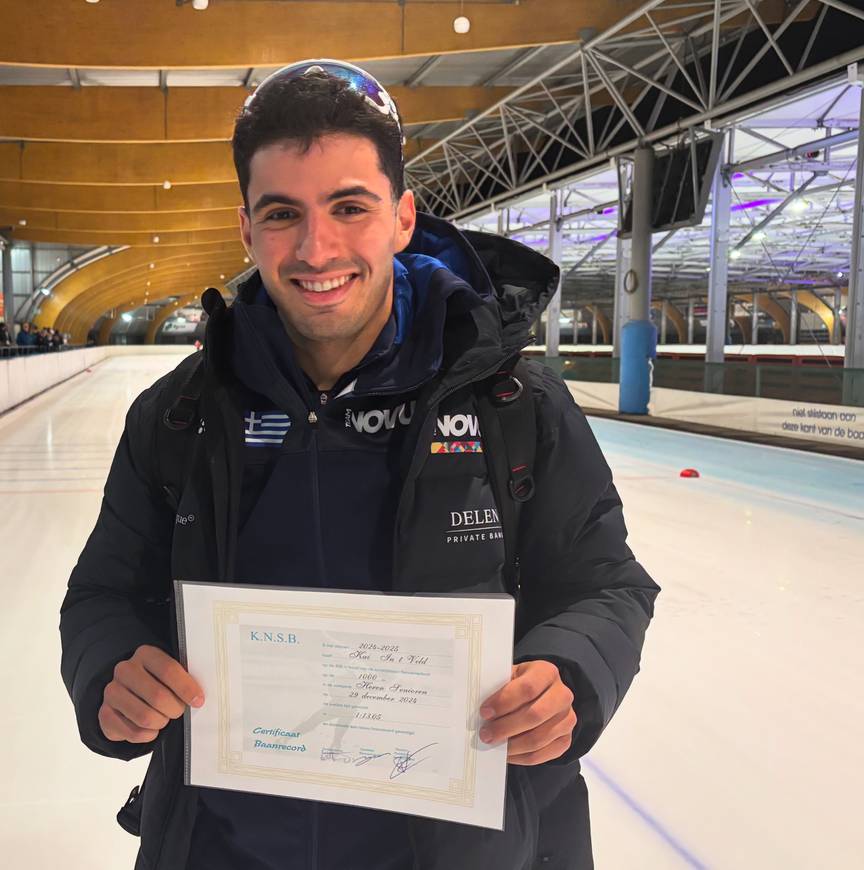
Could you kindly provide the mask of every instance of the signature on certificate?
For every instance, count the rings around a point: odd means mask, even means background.
[[[392,757],[393,765],[389,778],[393,780],[399,777],[429,758],[429,755],[420,755],[438,744],[434,742],[410,752],[403,750],[375,754],[365,753],[357,756],[347,751],[336,748],[322,748],[320,757],[321,761],[339,762],[357,767],[363,766],[374,760],[385,757]]]

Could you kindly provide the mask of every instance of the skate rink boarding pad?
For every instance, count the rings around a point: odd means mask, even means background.
[[[40,353],[0,360],[0,413],[7,411],[35,396],[102,362],[106,359],[119,356],[179,354],[194,351],[194,346],[176,345],[110,345],[71,350]]]

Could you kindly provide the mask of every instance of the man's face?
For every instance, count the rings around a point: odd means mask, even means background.
[[[413,195],[408,191],[394,204],[388,178],[380,169],[377,151],[370,139],[346,134],[332,134],[315,141],[305,154],[292,142],[272,144],[257,151],[251,161],[247,200],[250,209],[240,208],[241,231],[244,244],[257,266],[263,282],[291,338],[314,352],[315,343],[368,341],[370,347],[389,317],[392,303],[393,256],[409,244],[416,218]]]

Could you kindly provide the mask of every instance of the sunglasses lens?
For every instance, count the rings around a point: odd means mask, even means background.
[[[388,115],[396,122],[401,134],[401,123],[395,104],[381,85],[371,77],[358,68],[327,61],[319,61],[299,64],[286,68],[275,73],[262,83],[262,87],[271,81],[280,80],[288,80],[317,72],[321,72],[347,82],[355,92],[364,96],[366,100],[380,112]],[[246,102],[247,107],[255,97],[254,93]]]

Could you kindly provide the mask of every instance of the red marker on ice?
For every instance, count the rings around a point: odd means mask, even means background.
[[[680,477],[685,478],[699,478],[700,474],[697,469],[688,468],[680,471]]]

